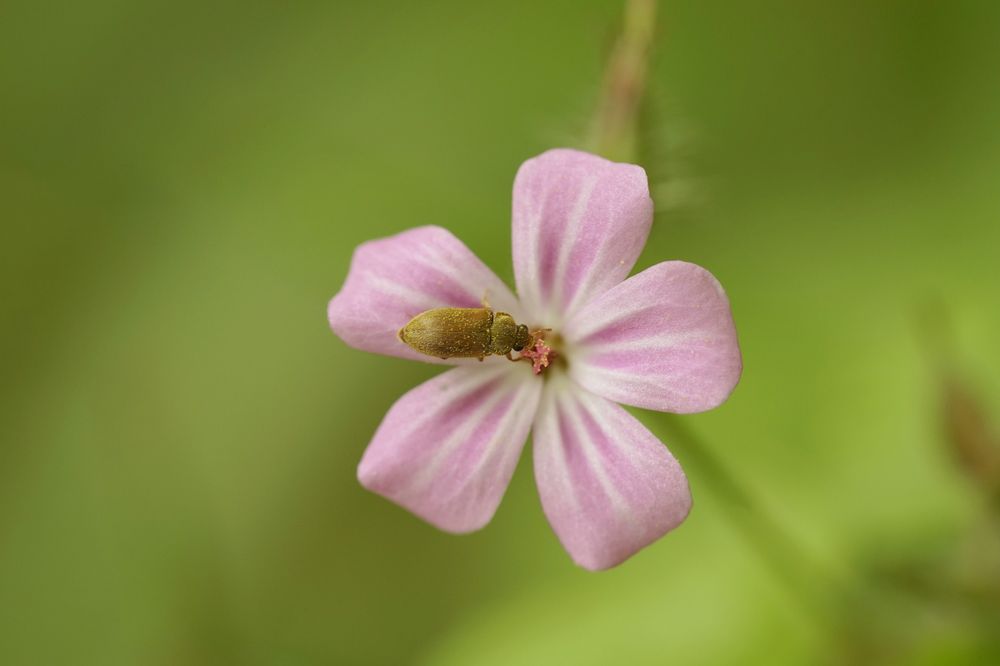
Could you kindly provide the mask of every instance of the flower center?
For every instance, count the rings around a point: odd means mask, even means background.
[[[546,340],[546,334],[551,332],[551,329],[542,329],[532,332],[531,342],[521,353],[517,360],[523,359],[532,363],[532,370],[535,375],[539,375],[555,361],[560,355]],[[558,340],[558,336],[553,336],[551,340]]]
[[[554,353],[542,338],[536,338],[533,346],[522,351],[521,356],[530,360],[533,365],[533,373],[537,375],[550,365]]]

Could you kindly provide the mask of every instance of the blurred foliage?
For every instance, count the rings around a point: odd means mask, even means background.
[[[996,183],[1000,160],[1000,5],[975,1],[769,2],[663,1],[638,147],[657,200],[656,226],[639,267],[676,257],[708,266],[729,290],[747,368],[740,386],[724,408],[681,421],[755,500],[746,524],[692,448],[677,446],[695,493],[695,509],[685,526],[614,571],[594,576],[572,566],[542,517],[528,464],[522,464],[492,525],[466,538],[442,534],[358,486],[353,471],[369,438],[393,400],[437,369],[352,351],[326,329],[325,304],[341,285],[356,244],[423,223],[446,225],[509,282],[509,190],[519,162],[554,145],[578,145],[585,136],[622,9],[618,2],[370,3],[12,2],[0,5],[0,346],[4,351],[0,410],[0,664],[497,664],[998,663],[998,516],[967,465],[955,464],[955,422],[996,433],[1000,403],[1000,225]],[[750,535],[764,514],[798,545],[779,543],[784,557],[830,573],[808,587],[821,612],[804,611],[801,591],[785,583]],[[947,378],[920,343],[920,307],[936,298],[954,328]],[[638,415],[671,446],[670,422]]]

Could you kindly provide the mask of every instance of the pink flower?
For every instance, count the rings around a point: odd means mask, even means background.
[[[460,534],[480,529],[494,516],[531,429],[535,476],[544,511],[563,546],[578,565],[594,571],[615,566],[684,521],[692,504],[685,473],[664,445],[618,403],[660,411],[691,413],[712,409],[726,400],[741,375],[741,356],[728,300],[719,282],[702,267],[679,261],[662,262],[626,280],[650,232],[653,210],[644,169],[567,149],[556,149],[524,162],[515,179],[513,195],[513,260],[518,297],[448,230],[430,225],[364,244],[355,251],[345,285],[328,306],[329,323],[336,334],[357,349],[454,367],[408,392],[393,405],[377,430],[358,467],[359,482],[443,530]],[[530,363],[511,362],[502,357],[442,360],[421,355],[399,340],[397,333],[414,315],[436,307],[479,307],[486,293],[494,310],[507,312],[533,330],[547,328],[545,340],[559,356],[536,375]]]

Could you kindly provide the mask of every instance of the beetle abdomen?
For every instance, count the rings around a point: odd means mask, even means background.
[[[436,308],[419,314],[399,331],[399,339],[418,352],[440,358],[464,357],[468,358],[483,357],[491,354],[491,328],[493,320],[493,311],[485,308]]]

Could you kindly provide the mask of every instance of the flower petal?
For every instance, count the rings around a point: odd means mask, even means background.
[[[611,162],[593,155],[568,149],[555,149],[529,160],[521,166],[515,179],[513,197],[513,255],[516,284],[521,301],[533,320],[529,325],[558,327],[574,309],[623,280],[629,273],[645,244],[652,220],[653,207],[644,170],[639,166]]]
[[[599,395],[621,403],[662,411],[690,413],[712,409],[724,402],[738,383],[742,370],[742,360],[729,302],[719,282],[705,269],[687,262],[672,261],[658,264],[627,280],[586,305],[567,325],[564,332],[572,350],[571,374],[578,383]]]
[[[358,468],[358,478],[364,487],[389,499],[443,530],[460,533],[478,530],[490,521],[498,506],[515,468],[535,414],[542,385],[523,364],[480,366],[451,369],[413,389],[396,402],[381,423]]]
[[[686,518],[692,504],[687,480],[678,463],[663,444],[623,408],[576,385],[566,377],[554,377],[547,385],[535,423],[533,439],[535,476],[545,514],[562,544],[576,563],[586,569],[599,570],[615,566],[676,527]]]
[[[426,310],[439,307],[481,307],[484,295],[495,309],[520,317],[519,305],[507,286],[450,232],[440,227],[428,226],[409,230],[388,238],[366,242],[355,250],[347,279],[342,289],[331,301],[328,308],[328,317],[332,330],[348,344],[361,350],[429,362],[443,361],[416,352],[398,339],[397,332],[415,316]],[[451,359],[445,362],[454,364],[469,359]]]

